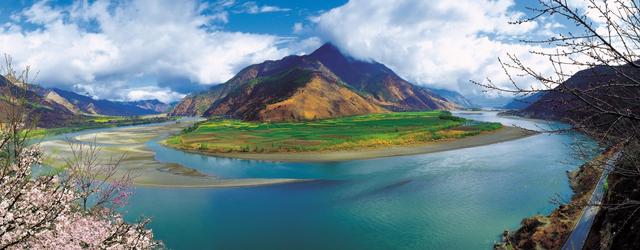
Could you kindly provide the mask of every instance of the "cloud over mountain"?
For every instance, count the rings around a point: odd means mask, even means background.
[[[520,25],[513,25],[508,23],[526,15],[515,9],[515,3],[511,0],[483,1],[475,0],[449,1],[375,0],[352,0],[346,4],[311,19],[320,34],[326,39],[332,41],[355,57],[373,59],[388,65],[401,75],[418,84],[431,84],[438,87],[456,90],[468,95],[479,94],[480,90],[470,84],[469,80],[481,81],[488,76],[505,87],[508,83],[497,62],[498,57],[505,56],[507,52],[520,56],[526,61],[542,69],[548,68],[548,61],[544,58],[531,56],[528,50],[540,48],[521,44],[518,40],[559,26],[556,25],[541,25],[535,22],[531,22]]]
[[[278,58],[291,53],[288,49],[277,48],[282,38],[272,35],[222,31],[216,26],[227,21],[219,5],[190,1],[171,1],[139,0],[118,2],[104,1],[79,1],[69,6],[55,6],[46,1],[38,2],[18,14],[14,19],[20,19],[19,23],[6,23],[0,30],[0,52],[11,54],[19,67],[30,65],[39,71],[39,82],[57,86],[77,86],[101,97],[120,98],[135,97],[140,95],[116,93],[117,88],[124,87],[137,92],[152,89],[161,96],[180,96],[171,88],[157,87],[155,83],[165,78],[182,78],[190,81],[172,83],[176,85],[191,83],[208,84],[226,81],[244,66],[265,60]]]

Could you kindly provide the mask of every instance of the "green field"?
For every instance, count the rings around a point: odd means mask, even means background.
[[[164,143],[177,148],[215,153],[246,152],[260,153],[281,152],[328,151],[350,150],[398,145],[411,145],[475,135],[488,131],[499,129],[503,126],[498,123],[477,122],[453,116],[448,111],[429,111],[425,112],[404,112],[366,115],[304,122],[265,123],[223,119],[214,119],[200,123],[186,129],[182,133],[166,139]]]

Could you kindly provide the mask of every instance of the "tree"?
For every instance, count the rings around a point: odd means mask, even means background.
[[[13,83],[20,83],[18,88],[8,84],[0,87],[2,95],[2,123],[0,123],[0,249],[76,249],[80,248],[101,249],[146,249],[158,247],[160,243],[153,240],[153,233],[145,227],[149,221],[145,220],[132,224],[126,223],[114,209],[128,194],[125,189],[127,177],[115,178],[113,174],[117,164],[105,166],[101,163],[91,160],[100,152],[94,148],[74,148],[74,155],[67,163],[68,171],[58,174],[39,174],[31,171],[42,163],[43,154],[37,144],[29,145],[29,135],[35,123],[34,119],[27,119],[32,115],[27,96],[20,93],[27,93],[30,86],[29,70],[18,73],[11,68],[10,59],[7,59],[6,75]],[[108,174],[99,181],[97,173]],[[95,201],[90,205],[88,201],[90,197],[95,197]]]
[[[490,80],[474,83],[488,89],[511,93],[522,96],[543,92],[547,97],[542,104],[525,109],[520,114],[537,116],[543,118],[561,118],[573,125],[573,129],[586,133],[598,139],[602,143],[617,150],[621,155],[612,167],[604,163],[604,168],[612,168],[609,176],[607,193],[602,204],[587,204],[591,206],[602,206],[596,224],[601,223],[600,230],[593,230],[590,237],[600,242],[600,247],[627,249],[637,249],[640,245],[640,236],[634,229],[640,225],[640,119],[640,9],[636,0],[588,0],[578,1],[556,0],[538,0],[538,7],[528,8],[534,14],[528,18],[513,23],[517,24],[550,18],[559,18],[574,24],[577,30],[558,34],[542,40],[528,40],[522,42],[537,45],[539,49],[530,52],[535,55],[546,57],[554,70],[554,74],[545,74],[542,69],[532,67],[513,54],[508,54],[506,59],[498,60],[511,83],[511,88],[499,87]],[[522,82],[539,82],[539,88],[523,87]],[[578,3],[582,8],[572,5]]]

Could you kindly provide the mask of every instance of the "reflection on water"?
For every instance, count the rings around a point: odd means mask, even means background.
[[[479,147],[430,154],[332,163],[284,163],[226,159],[186,153],[162,147],[155,140],[147,143],[159,161],[178,163],[206,173],[229,178],[298,178],[313,179],[308,182],[246,188],[202,189],[138,188],[126,209],[128,218],[132,220],[142,215],[154,218],[151,226],[156,236],[173,249],[481,249],[489,249],[504,229],[516,227],[522,218],[537,213],[546,213],[554,208],[548,199],[557,194],[567,197],[571,194],[564,171],[574,169],[584,161],[570,157],[572,143],[585,142],[595,148],[596,144],[585,137],[573,134],[553,135],[542,134],[523,139]],[[535,130],[540,126],[559,125],[496,116],[494,112],[483,112],[476,114],[458,114],[472,119],[501,122]]]

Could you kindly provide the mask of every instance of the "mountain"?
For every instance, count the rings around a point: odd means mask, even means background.
[[[465,108],[475,108],[479,106],[477,105],[476,105],[469,100],[458,92],[444,89],[441,89],[429,88],[430,90],[451,102],[456,104],[460,107]]]
[[[640,103],[636,102],[640,94],[639,88],[634,87],[638,84],[628,78],[636,79],[640,79],[640,69],[629,65],[615,66],[617,67],[597,66],[577,72],[554,91],[544,92],[538,100],[522,110],[515,112],[517,115],[541,119],[562,120],[573,122],[580,120],[587,119],[594,124],[598,124],[610,118],[606,116],[592,116],[598,113],[596,109],[584,102],[585,100],[596,105],[606,105],[607,109],[629,110],[635,112],[640,111]],[[581,99],[561,89],[567,89],[586,92],[588,94],[581,96],[585,99]]]
[[[23,100],[26,105],[26,108],[30,110],[30,114],[27,118],[30,122],[34,122],[40,127],[58,127],[72,122],[78,118],[73,112],[69,111],[66,107],[50,101],[40,95],[42,88],[34,86],[19,83],[10,80],[0,75],[0,121],[6,120],[11,114],[12,107],[17,104],[15,100],[11,100],[8,96],[18,97]]]
[[[522,98],[516,98],[504,106],[503,108],[507,109],[518,110],[526,108],[540,99],[544,94],[545,93],[539,92],[536,93]]]
[[[308,56],[288,56],[280,60],[268,61],[246,67],[226,83],[214,86],[206,91],[186,96],[173,110],[170,115],[185,115],[222,116],[246,120],[275,121],[286,121],[307,120],[382,112],[442,109],[453,109],[459,106],[430,90],[411,84],[397,75],[381,63],[361,61],[345,55],[337,48],[328,42]]]
[[[170,115],[177,116],[199,116],[203,115],[208,108],[212,105],[214,101],[221,99],[223,96],[222,90],[226,85],[220,84],[212,87],[208,90],[192,94],[185,97],[179,102],[176,104],[170,113]]]
[[[123,102],[104,100],[96,100],[91,97],[56,88],[51,89],[47,89],[43,96],[50,101],[65,107],[70,111],[76,114],[98,115],[117,116],[133,116],[155,114],[164,112],[168,109],[168,105],[156,100],[149,100],[130,102]]]
[[[147,100],[131,102],[121,102],[105,100],[94,100],[93,98],[68,91],[55,88],[50,89],[41,87],[37,85],[24,84],[0,76],[0,119],[6,118],[7,112],[13,104],[7,97],[10,92],[12,96],[19,96],[24,98],[33,115],[32,121],[37,121],[39,127],[60,127],[81,120],[82,116],[89,115],[128,116],[133,116],[155,114],[167,112],[170,106],[157,100]]]

